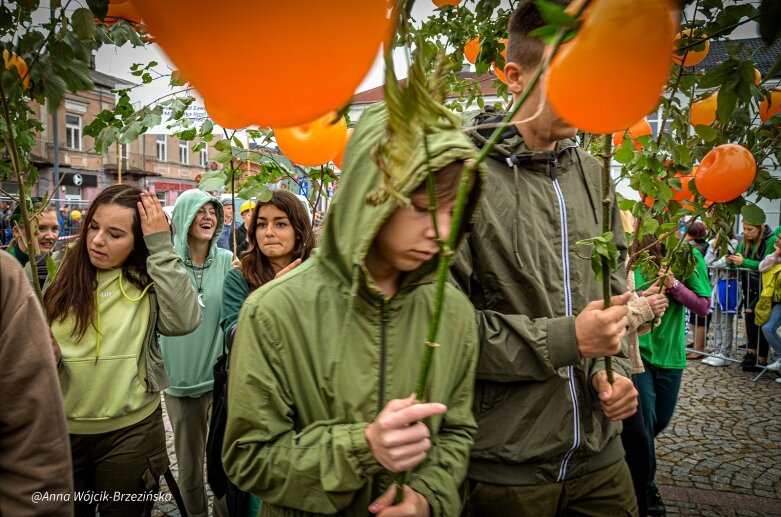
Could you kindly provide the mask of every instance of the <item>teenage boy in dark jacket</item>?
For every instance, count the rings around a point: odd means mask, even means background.
[[[479,429],[472,452],[467,485],[467,515],[637,515],[636,500],[619,435],[621,420],[637,411],[637,393],[630,379],[631,369],[627,360],[614,358],[615,384],[607,383],[603,357],[620,353],[627,323],[627,293],[613,297],[613,307],[603,310],[601,284],[595,279],[588,260],[579,259],[577,241],[602,234],[600,164],[572,141],[578,131],[561,120],[545,102],[541,86],[537,86],[486,162],[488,175],[475,229],[461,249],[453,269],[455,281],[466,292],[477,309],[478,333],[481,345],[474,404]],[[509,26],[508,62],[504,70],[515,102],[529,82],[542,57],[543,42],[526,34],[543,23],[532,2],[524,2],[514,13]],[[484,112],[477,117],[472,139],[482,146],[502,116]],[[626,248],[618,209],[614,200],[612,222],[623,265]],[[626,276],[623,266],[612,273],[613,293],[624,293]]]

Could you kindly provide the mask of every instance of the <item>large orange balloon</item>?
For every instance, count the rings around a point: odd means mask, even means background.
[[[388,15],[388,0],[336,0],[315,2],[302,0],[223,0],[133,0],[153,36],[175,65],[204,97],[221,103],[225,110],[250,115],[257,125],[275,127],[289,127],[304,123],[346,106],[373,63],[380,45],[393,30],[393,21]],[[224,43],[212,41],[194,48],[193,31],[196,26],[223,35]]]
[[[446,6],[457,6],[459,5],[461,0],[432,0],[434,4],[437,8],[440,8]]]
[[[643,118],[628,128],[629,136],[632,140],[636,148],[639,149],[643,146],[635,139],[641,136],[651,135],[653,131],[651,126],[646,117]],[[613,144],[615,148],[621,145],[626,131],[613,133]]]
[[[466,60],[474,65],[480,50],[480,37],[475,37],[467,42],[464,46],[463,50]]]
[[[706,58],[709,52],[710,46],[710,41],[707,36],[701,33],[694,33],[693,29],[688,29],[675,36],[673,50],[673,60],[680,65],[688,67],[693,66],[698,64]],[[694,50],[694,48],[689,48],[683,51],[684,55],[677,52],[679,41],[684,35],[690,38],[689,44],[704,39],[704,48],[700,50]]]
[[[575,38],[557,52],[552,61],[546,77],[546,89],[550,105],[566,122],[587,132],[607,134],[625,129],[655,108],[658,104],[672,67],[670,44],[677,29],[675,7],[667,0],[642,1],[632,0],[592,0],[583,14],[583,25]]]
[[[344,154],[346,150],[348,144],[353,132],[353,128],[347,128],[347,135],[344,147],[342,149],[331,161],[340,169],[342,169]]]
[[[770,103],[766,97],[760,104],[759,111],[760,119],[765,122],[775,115],[781,114],[781,89],[775,89],[770,91]]]
[[[311,122],[294,127],[275,129],[274,134],[280,151],[292,161],[298,164],[306,166],[317,166],[332,160],[345,146],[347,138],[347,128],[345,119],[341,116],[336,123],[332,124],[336,116],[333,112]]]
[[[751,152],[743,146],[735,144],[723,144],[714,148],[703,158],[695,174],[695,183],[698,191],[707,200],[720,203],[728,202],[740,196],[753,182],[756,175],[756,161]]]
[[[692,125],[710,125],[716,120],[717,114],[717,103],[718,93],[716,92],[709,96],[692,103],[690,109],[690,119]]]
[[[252,118],[245,114],[235,114],[226,110],[218,103],[214,103],[210,101],[204,100],[204,106],[208,114],[212,121],[224,128],[233,130],[244,128],[253,124]]]

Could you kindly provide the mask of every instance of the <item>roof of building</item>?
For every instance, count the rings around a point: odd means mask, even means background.
[[[755,66],[764,77],[770,70],[775,61],[781,53],[781,39],[777,39],[770,47],[766,47],[762,39],[757,37],[737,40],[712,40],[709,52],[705,59],[697,66],[702,69],[708,70],[716,66],[726,60],[728,56],[727,45],[743,44],[743,48],[739,54],[740,58],[749,58],[753,59]],[[781,76],[781,72],[775,76],[777,77]]]
[[[459,77],[463,80],[471,80],[479,83],[483,96],[496,95],[496,88],[493,84],[498,80],[495,75],[488,73],[483,74],[479,76],[474,72],[463,71],[459,73]],[[377,87],[357,93],[353,98],[352,105],[372,104],[380,101],[384,99],[384,86],[382,85]],[[458,98],[460,94],[452,92],[448,92],[447,97],[450,99]],[[402,78],[399,82],[403,85],[407,80]]]
[[[96,86],[103,86],[112,89],[123,87],[134,86],[135,84],[126,80],[103,73],[93,69],[90,69],[90,76]]]

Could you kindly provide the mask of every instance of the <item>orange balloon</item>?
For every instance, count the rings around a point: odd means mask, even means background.
[[[769,92],[770,96],[770,101],[768,101],[767,97],[760,103],[759,110],[759,114],[760,118],[763,122],[767,122],[772,116],[781,114],[781,89],[774,89]]]
[[[461,0],[432,0],[434,4],[437,8],[440,8],[446,6],[457,6],[459,5]]]
[[[475,37],[467,42],[464,46],[463,50],[466,60],[474,65],[478,57],[480,49],[480,37]]]
[[[756,161],[751,152],[743,146],[735,144],[723,144],[714,148],[703,158],[695,174],[695,183],[698,191],[706,200],[721,203],[730,201],[740,196],[754,181],[756,174]]]
[[[653,110],[658,104],[672,67],[670,44],[677,29],[674,6],[667,0],[640,2],[636,0],[592,0],[583,14],[583,24],[576,37],[557,52],[552,61],[546,77],[546,89],[550,105],[564,121],[587,132],[607,134],[622,130]]]
[[[698,33],[694,33],[694,29],[687,29],[676,35],[674,40],[673,51],[673,60],[680,65],[688,67],[693,66],[698,64],[706,58],[709,52],[710,46],[710,41],[704,34]],[[694,50],[694,48],[690,48],[684,51],[685,55],[678,53],[679,41],[685,35],[690,38],[690,43],[704,39],[704,48],[701,50]]]
[[[289,127],[304,123],[346,106],[373,63],[380,45],[394,29],[394,21],[388,15],[387,0],[332,0],[327,2],[298,0],[283,1],[209,0],[132,0],[153,36],[177,68],[206,99],[218,99],[226,111],[249,115],[258,126]],[[193,27],[204,27],[215,33],[224,34],[229,45],[205,44],[193,49]],[[230,80],[231,75],[242,79]]]
[[[640,149],[642,146],[636,139],[641,136],[651,135],[653,133],[652,128],[646,117],[643,117],[642,119],[634,124],[628,129],[629,135],[637,149]],[[613,136],[613,144],[615,148],[621,145],[626,131],[622,132],[616,132]]]
[[[252,119],[245,114],[239,115],[230,112],[226,110],[218,103],[213,103],[204,99],[204,107],[212,121],[224,128],[232,130],[245,128],[246,127],[252,125]]]
[[[754,71],[755,78],[754,83],[757,87],[758,86],[761,84],[762,80],[762,76],[759,70],[755,68]]]
[[[499,79],[505,84],[507,84],[507,79],[503,71],[497,67],[496,67],[495,63],[492,63],[491,69],[497,77]]]
[[[347,134],[345,144],[341,151],[331,161],[340,169],[342,169],[343,161],[344,154],[346,150],[353,132],[353,128],[347,128]]]
[[[280,151],[292,161],[298,164],[306,166],[318,166],[334,159],[345,146],[347,139],[347,128],[345,118],[341,117],[333,124],[336,114],[332,112],[311,122],[294,127],[274,129],[274,134]]]
[[[694,201],[694,194],[691,190],[689,184],[694,179],[694,175],[686,175],[682,173],[678,173],[674,176],[681,180],[681,190],[672,187],[673,193],[672,200],[680,203],[685,208],[693,209],[692,201]]]
[[[692,103],[690,109],[690,120],[692,125],[710,125],[716,120],[717,114],[717,101],[718,93],[715,92],[708,96]]]

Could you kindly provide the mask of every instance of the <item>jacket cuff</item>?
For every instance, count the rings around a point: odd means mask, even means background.
[[[171,233],[168,231],[160,231],[143,237],[149,251],[150,255],[164,251],[173,251],[173,244],[171,240]]]
[[[547,320],[547,340],[548,354],[552,365],[555,369],[565,366],[580,364],[582,359],[577,345],[575,329],[575,316],[558,318],[551,318]]]
[[[368,425],[367,423],[353,425],[349,432],[349,436],[351,448],[354,457],[357,462],[363,476],[369,477],[383,471],[383,467],[379,463],[373,455],[365,436],[365,432]]]

